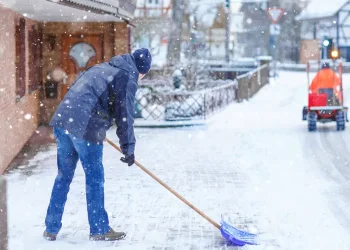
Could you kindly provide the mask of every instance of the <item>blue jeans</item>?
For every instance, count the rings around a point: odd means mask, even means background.
[[[56,234],[60,231],[62,224],[62,217],[70,185],[72,181],[78,160],[80,159],[85,173],[86,181],[86,194],[88,217],[90,228],[90,235],[98,235],[105,234],[110,230],[108,216],[104,206],[104,169],[102,163],[102,158],[103,144],[93,144],[81,139],[76,138],[61,128],[54,127],[54,133],[57,143],[57,156],[58,174],[55,180],[45,221],[47,233]]]

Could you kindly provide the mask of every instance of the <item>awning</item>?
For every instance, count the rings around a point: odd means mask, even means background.
[[[16,12],[34,20],[46,22],[119,22],[124,21],[128,22],[132,21],[136,5],[135,0],[0,0],[0,4]]]
[[[133,19],[136,6],[136,0],[46,0],[48,1],[67,6],[88,11],[99,14],[106,14],[115,16],[120,18],[125,21],[129,22]]]

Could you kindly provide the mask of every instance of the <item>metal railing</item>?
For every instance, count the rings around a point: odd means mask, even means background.
[[[153,91],[151,87],[144,86],[140,88],[136,96],[135,110],[136,110],[135,118],[147,120],[175,121],[184,120],[205,119],[210,115],[236,101],[240,101],[251,98],[258,90],[268,83],[269,79],[269,69],[267,64],[266,64],[246,74],[237,77],[235,81],[230,81],[220,82],[221,86],[220,86],[199,91],[193,91],[163,92]]]
[[[208,89],[200,91],[186,91],[165,93],[157,92],[153,92],[145,88],[136,95],[136,118],[141,118],[147,120],[162,120],[171,121],[193,119],[206,119],[207,116],[221,108],[235,101],[236,83],[231,81],[218,87]]]
[[[8,236],[7,229],[8,231],[7,224],[7,196],[6,181],[1,175],[0,178],[0,250],[7,250],[8,248]]]
[[[237,84],[237,101],[240,102],[244,100],[248,100],[252,97],[264,86],[269,83],[269,65],[265,64],[254,70],[243,75],[239,76],[236,78]]]
[[[204,93],[204,108],[205,112],[204,114],[204,118],[227,106],[236,100],[237,86],[236,82],[231,82],[233,83],[225,84],[225,85],[213,88],[203,91]]]

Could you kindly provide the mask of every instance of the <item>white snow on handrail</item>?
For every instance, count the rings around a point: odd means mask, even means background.
[[[267,67],[268,65],[269,64],[265,64],[245,74],[241,75],[237,77],[237,80],[244,78],[248,76],[250,76],[255,73],[256,73],[261,70]]]

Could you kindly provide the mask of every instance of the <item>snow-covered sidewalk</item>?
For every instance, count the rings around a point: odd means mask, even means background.
[[[323,250],[350,249],[350,226],[346,222],[350,217],[348,198],[339,194],[339,189],[349,184],[346,174],[341,179],[336,172],[331,179],[329,172],[325,173],[311,148],[315,146],[311,142],[319,140],[323,135],[307,133],[305,124],[301,122],[301,108],[306,102],[306,74],[283,72],[277,82],[265,87],[250,102],[234,104],[216,116],[209,125],[200,127],[169,129],[137,129],[137,146],[136,155],[139,161],[219,223],[221,214],[227,214],[239,225],[246,225],[249,230],[261,232],[262,245],[258,246],[246,246],[241,249],[274,250]],[[69,193],[63,220],[63,227],[56,242],[47,242],[41,236],[44,229],[44,219],[56,171],[55,145],[39,153],[26,165],[12,171],[7,176],[9,187],[9,216],[10,250],[83,249],[175,249],[183,250],[206,249],[237,249],[226,244],[219,231],[194,212],[135,166],[128,168],[119,161],[121,154],[105,143],[104,161],[106,183],[105,188],[106,206],[113,229],[127,232],[126,240],[118,242],[88,242],[89,235],[85,196],[85,181],[82,169],[79,164]],[[117,142],[115,131],[110,131],[108,137]],[[327,171],[333,170],[331,164]],[[350,87],[346,86],[349,93]]]

